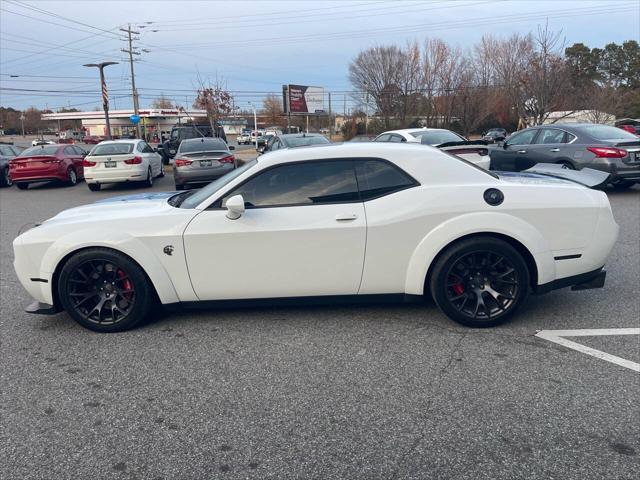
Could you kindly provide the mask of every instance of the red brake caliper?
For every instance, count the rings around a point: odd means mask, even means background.
[[[123,284],[123,289],[126,290],[132,290],[133,286],[133,285],[130,279],[125,277],[127,277],[126,273],[121,269],[118,269],[117,273],[118,277],[118,278],[122,279],[124,278],[124,280],[122,280]],[[132,292],[128,292],[123,295],[127,300],[131,300],[132,296]]]
[[[461,295],[464,291],[464,287],[462,283],[458,282],[452,285],[452,289],[453,289],[456,295]],[[456,281],[456,277],[455,276],[451,276],[450,278],[450,282],[454,282]]]

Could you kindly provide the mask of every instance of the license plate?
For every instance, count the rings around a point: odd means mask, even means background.
[[[105,168],[113,168],[117,166],[117,162],[115,161],[105,161]]]
[[[200,162],[200,166],[203,167],[209,167],[213,166],[213,161],[211,160],[201,160]],[[220,162],[215,161],[216,165]]]
[[[171,155],[174,155],[176,152],[176,150],[172,149],[169,150],[169,151]]]

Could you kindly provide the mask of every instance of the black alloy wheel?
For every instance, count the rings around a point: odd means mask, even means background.
[[[456,321],[467,326],[478,327],[494,326],[505,322],[522,305],[529,293],[529,274],[526,264],[519,253],[508,243],[500,239],[488,237],[481,237],[477,239],[468,239],[455,244],[441,255],[435,266],[431,281],[431,292],[436,302],[443,312]]]
[[[126,330],[134,327],[144,320],[150,309],[153,297],[152,289],[142,269],[133,261],[121,253],[107,249],[97,248],[82,251],[72,257],[64,266],[60,274],[58,285],[59,298],[66,311],[80,324],[92,330],[103,332],[112,332]]]

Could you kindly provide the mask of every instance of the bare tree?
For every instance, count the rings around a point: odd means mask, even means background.
[[[264,115],[270,123],[272,125],[278,125],[283,126],[284,122],[283,111],[283,106],[282,99],[274,95],[268,95],[263,101],[262,115]]]
[[[175,108],[173,102],[162,93],[161,94],[158,98],[157,98],[153,100],[151,106],[155,109],[171,109]]]
[[[215,81],[211,81],[205,82],[198,74],[198,85],[197,96],[192,107],[205,110],[214,136],[218,136],[218,131],[219,121],[222,117],[230,114],[232,110],[233,96],[226,90],[226,82],[222,79],[216,76]]]

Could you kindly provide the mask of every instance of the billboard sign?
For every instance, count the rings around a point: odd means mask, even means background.
[[[323,87],[293,85],[289,84],[288,87],[288,108],[287,113],[296,114],[324,114],[324,91]],[[285,97],[285,108],[287,102]]]

